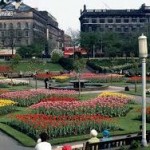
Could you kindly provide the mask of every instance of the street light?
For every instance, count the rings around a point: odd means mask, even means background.
[[[138,39],[139,45],[139,56],[142,60],[142,145],[145,147],[149,145],[147,145],[146,134],[146,59],[148,55],[147,44],[147,37],[142,34]]]

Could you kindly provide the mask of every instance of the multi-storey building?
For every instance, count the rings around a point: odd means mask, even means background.
[[[61,47],[61,46],[64,40],[64,31],[58,28],[58,23],[56,19],[50,14],[46,11],[39,11],[23,3],[23,2],[19,0],[17,1],[11,1],[5,4],[1,2],[0,9],[0,45],[2,46],[9,47],[13,45],[18,46],[25,45],[29,45],[35,42],[43,40],[51,40],[57,44],[55,45]]]
[[[84,9],[82,10],[81,11],[81,15],[79,19],[81,24],[81,31],[84,32],[92,31],[107,32],[114,32],[126,34],[126,33],[139,32],[147,32],[149,31],[150,21],[150,6],[146,6],[145,4],[141,4],[143,5],[138,9],[95,9],[86,9],[86,5],[84,5]]]

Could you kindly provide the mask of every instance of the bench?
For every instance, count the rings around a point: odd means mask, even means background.
[[[142,138],[142,135],[136,135],[132,136],[131,137],[129,136],[121,138],[116,139],[112,139],[108,141],[101,141],[97,143],[90,143],[86,142],[85,148],[82,149],[84,150],[109,150],[107,149],[115,150],[119,149],[123,146],[128,146],[132,145],[132,144],[134,141],[139,142],[141,142]],[[150,134],[147,134],[146,137],[147,138],[147,142],[150,142]]]
[[[11,78],[19,78],[20,76],[20,74],[18,73],[8,73],[6,77]]]

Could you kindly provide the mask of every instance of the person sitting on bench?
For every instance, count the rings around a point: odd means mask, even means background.
[[[90,134],[91,138],[87,141],[90,143],[95,143],[101,141],[99,140],[101,139],[97,138],[98,132],[94,129],[93,128],[90,132]]]
[[[102,132],[103,135],[103,139],[102,137],[101,141],[106,141],[111,140],[110,136],[110,132],[106,129]]]

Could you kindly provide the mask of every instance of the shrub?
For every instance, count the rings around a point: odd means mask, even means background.
[[[138,141],[133,141],[131,144],[130,149],[137,149],[141,147],[141,143]]]
[[[73,59],[69,58],[61,58],[59,61],[60,64],[64,69],[69,70],[73,70],[74,66],[73,68]]]
[[[54,63],[58,63],[61,57],[63,57],[63,51],[59,49],[54,49],[51,53],[51,61]]]

